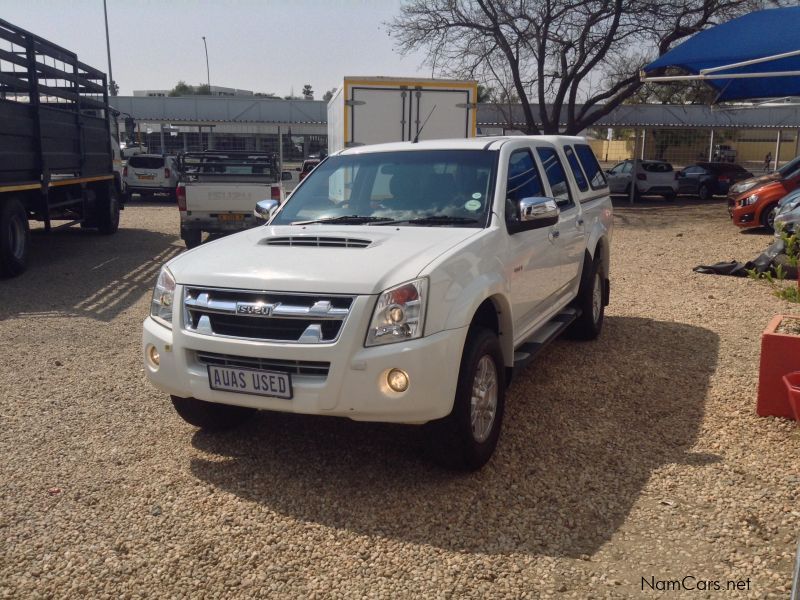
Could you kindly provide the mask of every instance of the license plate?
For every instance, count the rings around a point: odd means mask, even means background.
[[[244,214],[218,214],[218,220],[222,222],[239,222],[244,220],[245,216]]]
[[[137,174],[137,177],[141,180],[154,180],[155,176],[154,175],[144,174]]]
[[[239,393],[275,397],[285,399],[292,399],[291,377],[289,374],[256,369],[225,367],[227,366],[208,365],[208,374],[210,389]]]

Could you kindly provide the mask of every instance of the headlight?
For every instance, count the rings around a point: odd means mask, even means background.
[[[390,289],[382,293],[378,299],[367,335],[365,346],[372,346],[409,340],[421,337],[423,332],[427,291],[427,279],[421,278]]]
[[[150,314],[154,319],[163,325],[171,328],[172,324],[173,303],[176,283],[174,278],[170,271],[164,266],[160,272],[154,290],[151,305]]]
[[[741,201],[741,206],[748,206],[753,204],[758,201],[759,197],[758,194],[753,194]]]
[[[734,194],[739,194],[744,192],[752,188],[756,184],[751,182],[752,183],[741,183],[735,184],[731,187],[730,192]]]

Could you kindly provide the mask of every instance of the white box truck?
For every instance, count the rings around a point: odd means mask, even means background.
[[[328,150],[330,154],[351,147],[378,143],[413,140],[419,135],[419,140],[475,137],[477,130],[477,81],[380,77],[345,77],[342,84],[328,103]]]

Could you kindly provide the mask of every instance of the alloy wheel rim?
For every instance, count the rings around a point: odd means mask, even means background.
[[[767,222],[770,228],[774,229],[774,224],[775,218],[777,211],[777,207],[773,207],[768,214],[767,218]]]
[[[498,394],[498,383],[497,370],[493,359],[487,355],[483,355],[477,364],[473,381],[470,412],[472,434],[474,439],[480,443],[486,441],[490,435],[496,418]]]

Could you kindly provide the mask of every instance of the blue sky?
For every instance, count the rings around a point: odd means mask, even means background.
[[[316,98],[337,85],[345,75],[430,76],[429,69],[421,67],[423,54],[401,57],[382,24],[399,14],[400,0],[216,0],[108,0],[113,75],[123,94],[130,94],[133,89],[170,89],[180,78],[192,84],[206,82],[206,69],[202,35],[207,37],[212,84],[286,95],[293,88],[296,95],[307,82],[314,88]],[[0,17],[76,52],[83,62],[107,71],[107,65],[102,0],[0,0]]]

